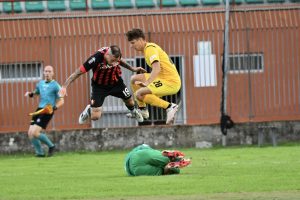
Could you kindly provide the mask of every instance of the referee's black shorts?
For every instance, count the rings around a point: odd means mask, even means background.
[[[52,119],[54,112],[51,114],[42,114],[36,115],[32,117],[30,125],[34,125],[35,124],[43,128],[43,129],[47,129],[46,128],[50,120]],[[37,108],[36,112],[37,111],[43,109],[41,108]]]

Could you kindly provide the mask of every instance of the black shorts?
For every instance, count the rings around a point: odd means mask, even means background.
[[[47,129],[46,128],[49,122],[52,118],[53,117],[53,113],[51,114],[43,114],[37,115],[32,117],[30,125],[34,125],[35,124],[43,128],[43,129]],[[37,111],[43,109],[41,108],[37,108],[36,112]]]
[[[123,80],[121,79],[114,85],[108,85],[106,86],[98,85],[94,83],[92,83],[91,107],[101,107],[103,104],[105,98],[110,95],[125,100],[129,99],[132,96],[129,90],[123,82]]]

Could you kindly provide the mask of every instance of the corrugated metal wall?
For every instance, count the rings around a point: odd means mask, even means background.
[[[223,45],[224,14],[222,9],[205,10],[197,9],[169,11],[164,10],[145,12],[139,11],[101,15],[94,14],[53,16],[55,15],[8,17],[0,18],[0,65],[9,65],[17,62],[36,61],[41,62],[45,65],[51,64],[55,67],[56,79],[61,83],[94,52],[101,47],[116,44],[122,48],[124,58],[135,60],[143,55],[131,50],[124,34],[130,29],[136,27],[144,29],[149,40],[157,43],[165,49],[168,54],[180,57],[183,62],[180,68],[183,81],[182,97],[183,108],[180,114],[180,123],[195,124],[203,124],[218,123],[220,114],[221,68]],[[299,50],[300,46],[299,37],[300,6],[284,6],[246,9],[241,7],[232,12],[230,23],[230,54],[244,54],[259,53],[263,54],[263,69],[256,72],[252,70],[236,71],[229,74],[228,112],[235,122],[282,120],[300,120],[299,104],[300,72]],[[26,115],[35,109],[38,100],[27,99],[23,96],[26,90],[33,90],[37,81],[25,78],[11,81],[1,80],[0,85],[1,97],[0,132],[27,130],[30,118]],[[90,90],[88,75],[84,75],[74,82],[69,88],[64,107],[57,112],[48,129],[60,129],[87,128],[92,125],[77,125],[77,119],[78,115],[88,102]],[[211,45],[211,54],[215,55],[215,76],[213,77],[215,84],[199,87],[194,86],[201,75],[196,73],[194,56],[200,54],[197,45],[199,41],[209,41]],[[109,127],[109,121],[113,121],[115,126],[129,126],[136,125],[121,115],[105,118],[93,127]],[[212,78],[210,71],[205,79]],[[209,64],[214,70],[214,65]]]

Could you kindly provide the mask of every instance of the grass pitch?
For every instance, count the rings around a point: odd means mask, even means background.
[[[238,147],[216,148],[204,150],[196,149],[181,149],[188,157],[192,157],[193,162],[191,166],[183,169],[180,175],[153,177],[127,177],[123,167],[124,157],[128,151],[87,153],[59,153],[50,158],[36,158],[31,155],[0,155],[0,200],[67,200],[71,199],[90,200],[102,199],[109,200],[117,199],[122,200],[136,199],[153,200],[158,200],[162,199],[171,200],[187,199],[192,200],[290,200],[300,200],[300,146],[296,144],[291,146],[267,147],[262,148],[252,147]]]

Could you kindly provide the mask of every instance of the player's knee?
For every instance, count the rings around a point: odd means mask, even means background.
[[[136,75],[132,75],[130,81],[131,85],[132,84],[136,83],[134,82],[137,81]]]
[[[136,98],[140,101],[143,101],[144,97],[144,94],[139,90],[138,91],[137,90],[135,94]]]
[[[136,98],[140,101],[144,100],[143,99],[143,96],[139,93],[136,93]]]
[[[91,120],[96,120],[100,119],[101,115],[101,108],[93,108],[91,112]]]
[[[30,130],[29,129],[28,133],[27,133],[29,138],[32,139],[34,136],[33,132]]]
[[[99,119],[101,117],[96,116],[92,116],[91,119],[91,120],[95,121]]]
[[[40,130],[34,127],[33,127],[29,129],[28,132],[28,136],[29,138],[38,137],[40,133]]]

